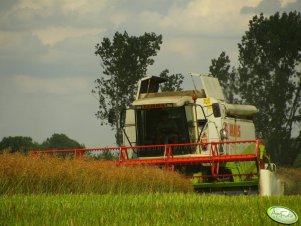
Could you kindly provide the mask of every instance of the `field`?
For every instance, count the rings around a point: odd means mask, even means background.
[[[18,155],[0,155],[0,225],[278,225],[267,216],[266,210],[273,205],[281,205],[292,209],[301,217],[301,195],[295,195],[272,197],[200,195],[193,192],[189,182],[179,175],[162,171],[158,169],[143,167],[117,167],[99,164],[99,162],[93,161],[62,160],[51,158],[35,159]],[[290,169],[279,173],[290,180],[294,177],[288,178]],[[292,192],[297,192],[300,187],[295,190],[297,185],[291,182],[295,186]]]
[[[281,168],[277,170],[278,179],[279,178],[284,181],[285,181],[286,184],[285,189],[285,193],[288,195],[301,195],[301,167],[297,168],[287,167],[279,167]]]
[[[100,161],[86,160],[74,160],[53,158],[49,157],[37,158],[19,155],[0,154],[0,195],[9,194],[79,194],[87,193],[104,194],[112,193],[115,194],[133,194],[155,192],[192,192],[193,190],[189,181],[180,175],[164,171],[157,168],[137,166],[133,167],[117,166],[110,164],[106,164]]]
[[[0,196],[0,219],[1,225],[253,225],[277,225],[267,216],[266,212],[268,208],[274,205],[283,205],[292,209],[300,215],[301,213],[301,196],[278,197],[234,196],[216,196],[214,195],[206,196],[195,194],[171,193],[150,193],[150,194],[126,195],[122,194],[116,195],[111,194],[101,195],[90,194],[76,195],[26,195]]]

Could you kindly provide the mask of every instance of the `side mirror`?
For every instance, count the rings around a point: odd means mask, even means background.
[[[228,139],[228,132],[225,128],[220,130],[220,134],[221,140],[225,140]]]
[[[220,107],[218,103],[213,103],[212,105],[213,113],[214,117],[221,117],[221,114]]]

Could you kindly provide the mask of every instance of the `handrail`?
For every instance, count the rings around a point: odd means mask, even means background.
[[[202,142],[190,143],[172,144],[168,144],[148,145],[128,146],[124,146],[106,147],[86,148],[66,149],[62,149],[42,150],[35,150],[31,151],[32,156],[33,155],[37,154],[50,153],[60,153],[77,152],[98,151],[105,151],[118,150],[121,148],[128,150],[129,149],[134,149],[155,148],[160,148],[168,146],[169,147],[179,147],[192,146],[207,145],[214,144],[212,145],[230,144],[251,143],[255,143],[256,145],[256,152],[257,150],[259,155],[259,150],[258,152],[259,146],[259,142],[262,140],[239,140],[241,141],[236,141],[208,142]]]
[[[219,155],[218,150],[218,145],[232,144],[255,143],[255,151],[251,157],[254,157],[259,163],[259,146],[263,142],[260,140],[242,140],[238,141],[233,141],[211,142],[199,142],[193,143],[171,144],[145,145],[133,146],[125,146],[90,148],[83,148],[71,149],[57,150],[59,149],[51,150],[43,150],[31,151],[31,156],[37,156],[41,154],[71,153],[74,153],[75,158],[83,158],[85,152],[96,151],[119,151],[119,163],[126,161],[130,161],[134,164],[139,164],[139,161],[146,163],[147,160],[143,161],[138,159],[129,159],[128,150],[132,149],[137,149],[145,151],[154,150],[160,148],[164,148],[164,155],[161,160],[159,156],[155,158],[159,159],[158,164],[163,160],[167,162],[169,161],[177,163],[179,161],[174,159],[173,149],[177,147],[194,147],[204,145],[211,145],[210,155],[204,156],[200,155],[196,158],[203,162],[204,157],[208,158],[208,161],[214,165],[220,161],[227,161],[233,159],[234,162],[238,159],[243,160],[250,161],[250,154],[228,155]],[[185,157],[185,155],[179,155],[176,157],[189,158],[193,160],[196,159],[190,156]],[[218,165],[217,168],[212,168],[213,174],[218,173]],[[151,161],[147,161],[151,163],[152,165]],[[220,157],[225,156],[227,157]]]

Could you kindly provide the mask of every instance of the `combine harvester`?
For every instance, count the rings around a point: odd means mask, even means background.
[[[83,157],[85,152],[98,151],[119,151],[119,159],[112,163],[119,165],[155,165],[168,170],[180,172],[190,178],[195,189],[201,192],[214,192],[230,194],[235,193],[270,195],[283,195],[283,184],[275,177],[276,165],[270,162],[262,140],[256,140],[255,133],[255,128],[252,118],[258,111],[256,106],[231,104],[226,103],[220,84],[216,78],[204,76],[198,76],[193,90],[169,92],[158,92],[160,84],[167,80],[159,77],[151,76],[139,81],[136,99],[126,111],[124,116],[123,135],[124,144],[120,147],[65,150],[33,151],[33,155],[54,153],[73,152],[77,158]]]

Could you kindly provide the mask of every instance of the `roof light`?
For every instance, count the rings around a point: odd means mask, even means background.
[[[173,107],[173,104],[172,103],[168,103],[166,104],[154,104],[142,105],[138,105],[134,106],[136,110],[137,109],[147,109],[162,108],[166,108]]]

